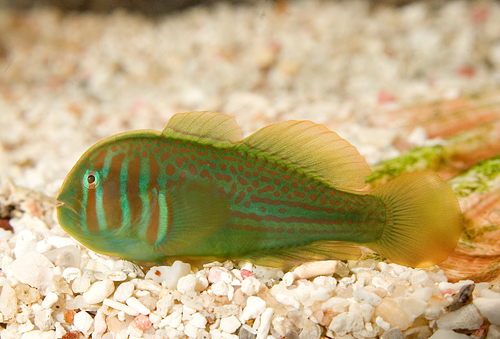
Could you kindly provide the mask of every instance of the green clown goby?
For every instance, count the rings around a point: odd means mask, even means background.
[[[65,180],[58,198],[57,216],[62,227],[84,245],[98,252],[137,261],[160,262],[173,258],[192,260],[246,259],[262,265],[281,266],[312,260],[333,259],[353,259],[362,255],[359,245],[363,245],[400,264],[417,267],[434,265],[445,259],[455,247],[461,232],[460,208],[451,188],[435,173],[419,173],[404,175],[370,192],[362,192],[365,177],[370,173],[369,167],[355,148],[326,127],[307,121],[288,121],[270,125],[245,138],[235,120],[229,116],[208,111],[176,114],[163,131],[141,130],[115,135],[92,146],[75,165]]]

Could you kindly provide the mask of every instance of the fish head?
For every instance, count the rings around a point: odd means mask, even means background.
[[[65,179],[57,198],[58,204],[56,208],[58,221],[63,229],[86,246],[91,247],[93,241],[109,234],[109,230],[116,229],[121,226],[120,221],[121,210],[120,205],[120,166],[116,166],[111,160],[115,158],[117,154],[112,154],[112,146],[101,147],[98,143],[87,151],[74,166]]]

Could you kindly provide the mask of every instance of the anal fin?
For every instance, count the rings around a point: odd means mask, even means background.
[[[347,242],[333,241],[319,241],[303,246],[293,247],[282,249],[266,251],[262,251],[257,254],[248,255],[243,258],[248,260],[257,265],[273,267],[285,267],[309,261],[315,261],[335,259],[338,260],[354,260],[360,258],[362,254],[361,248],[356,244]]]

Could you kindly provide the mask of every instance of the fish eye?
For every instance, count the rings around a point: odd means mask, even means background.
[[[83,183],[86,188],[90,189],[94,189],[99,185],[100,179],[99,172],[92,170],[87,170],[83,178]]]

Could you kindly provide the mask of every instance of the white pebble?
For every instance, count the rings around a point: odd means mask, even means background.
[[[495,325],[500,326],[500,299],[480,298],[474,298],[473,303],[479,310],[483,316],[487,318],[489,322]],[[497,294],[499,293],[491,292]]]
[[[296,274],[295,276],[294,272],[288,272],[286,273],[285,273],[282,279],[283,282],[285,286],[291,286],[294,282],[296,278]]]
[[[275,295],[276,300],[282,304],[288,306],[290,306],[295,309],[299,309],[300,308],[300,304],[293,296],[285,294],[280,293]]]
[[[328,328],[340,336],[343,336],[350,332],[362,330],[364,326],[363,318],[361,314],[349,312],[344,312],[334,317],[331,322]]]
[[[249,277],[245,279],[244,279],[241,286],[241,291],[245,294],[250,296],[256,294],[259,290],[261,286],[261,282],[257,279],[254,277]]]
[[[106,279],[106,280],[94,282],[87,291],[83,293],[83,297],[88,304],[95,304],[100,303],[114,292],[115,289],[113,281]]]
[[[182,321],[182,314],[178,312],[173,312],[161,321],[159,327],[164,327],[168,326],[174,328],[175,328],[179,327]]]
[[[481,326],[483,322],[483,318],[479,313],[477,309],[473,304],[469,304],[455,311],[449,313],[437,320],[437,324],[440,329],[446,329],[450,330],[461,329],[466,329],[473,330],[477,329]]]
[[[105,332],[107,328],[106,321],[106,317],[102,310],[103,309],[99,309],[96,314],[94,318],[94,327],[92,335],[92,338],[101,338],[102,336]]]
[[[178,281],[177,286],[177,290],[182,293],[185,294],[189,292],[195,291],[197,280],[195,274],[188,274],[188,275],[181,277]]]
[[[398,298],[398,302],[400,307],[409,315],[411,323],[412,322],[424,313],[428,305],[427,303],[419,299],[410,297],[405,297],[407,298]]]
[[[265,311],[266,307],[266,302],[262,299],[258,297],[254,296],[250,296],[247,300],[247,302],[246,306],[243,311],[242,315],[243,321],[256,318]]]
[[[391,326],[388,322],[384,321],[380,316],[377,316],[375,320],[375,323],[381,328],[385,331],[389,331],[389,330]]]
[[[47,331],[35,330],[31,330],[33,331],[25,332],[21,337],[21,339],[54,339],[56,338],[56,334],[54,330]]]
[[[323,287],[319,287],[317,288],[311,292],[310,297],[312,301],[325,301],[329,299],[332,295],[333,291],[334,290],[329,288]]]
[[[360,302],[365,302],[373,306],[377,306],[381,303],[382,299],[381,297],[372,292],[367,291],[362,287],[358,286],[358,284],[354,284],[356,285],[353,285],[353,294],[355,299]]]
[[[50,309],[44,309],[40,306],[42,305],[34,304],[32,305],[32,309],[34,316],[34,323],[39,329],[43,331],[47,331],[53,328],[55,322],[52,316],[52,310]]]
[[[45,297],[41,305],[43,308],[47,309],[53,306],[58,300],[58,295],[52,292],[49,292]]]
[[[172,266],[162,266],[152,267],[147,273],[145,278],[153,281],[159,283],[165,282],[167,288],[172,289],[176,289],[178,281],[180,278],[190,273],[192,267],[188,264],[180,261],[175,261]]]
[[[269,332],[271,321],[272,316],[274,312],[275,311],[271,308],[266,308],[264,312],[262,314],[260,320],[260,324],[258,329],[258,333],[256,339],[263,339],[267,338]]]
[[[227,296],[229,291],[229,287],[227,283],[225,281],[221,280],[217,281],[219,282],[214,283],[211,287],[212,292],[216,295],[221,296]]]
[[[469,339],[471,338],[467,335],[455,332],[451,330],[438,329],[429,339]]]
[[[67,281],[65,282],[69,283],[75,279],[81,277],[82,273],[80,269],[75,267],[67,267],[69,268],[65,268],[62,274],[62,277]]]
[[[311,262],[303,264],[294,269],[293,273],[294,273],[296,277],[301,278],[307,279],[322,275],[332,275],[337,271],[338,263],[336,260],[327,260],[325,261]]]
[[[222,331],[229,333],[234,333],[241,325],[240,321],[234,316],[235,315],[229,317],[223,318],[221,319],[219,327]]]
[[[121,283],[116,289],[113,295],[113,299],[120,302],[123,302],[132,296],[135,287],[133,283],[129,281],[130,282]]]
[[[187,324],[185,327],[184,332],[189,338],[196,338],[198,337],[198,333],[200,329],[197,327],[191,324]]]
[[[111,299],[106,299],[103,301],[103,305],[108,306],[117,310],[122,311],[129,315],[134,316],[140,315],[139,314],[139,312],[133,308],[129,306],[113,300]]]
[[[8,284],[5,284],[2,289],[0,296],[0,312],[3,317],[4,322],[9,319],[14,317],[17,311],[17,299],[15,290]]]
[[[197,312],[192,315],[192,318],[189,323],[198,328],[200,328],[204,329],[207,323],[207,321],[205,317],[199,313]]]
[[[13,261],[11,268],[11,274],[18,280],[33,287],[40,289],[43,294],[53,285],[52,280],[53,275],[52,270],[54,266],[47,258],[38,252],[33,251],[25,254]]]
[[[22,230],[17,236],[14,251],[15,258],[18,258],[32,251],[36,246],[37,242],[37,238],[36,234],[35,234],[29,230]]]
[[[73,325],[81,332],[86,336],[90,335],[92,331],[93,323],[93,319],[88,313],[84,311],[80,311],[74,315]]]
[[[126,304],[134,309],[138,312],[142,314],[147,315],[151,312],[150,311],[144,304],[143,305],[140,301],[134,297],[131,297],[126,300]]]
[[[87,291],[91,285],[91,278],[90,274],[87,272],[82,275],[82,276],[75,279],[73,281],[71,285],[71,289],[76,293],[83,293]]]
[[[125,272],[115,271],[108,271],[105,275],[107,279],[109,279],[113,281],[124,281],[127,279],[127,275]]]

